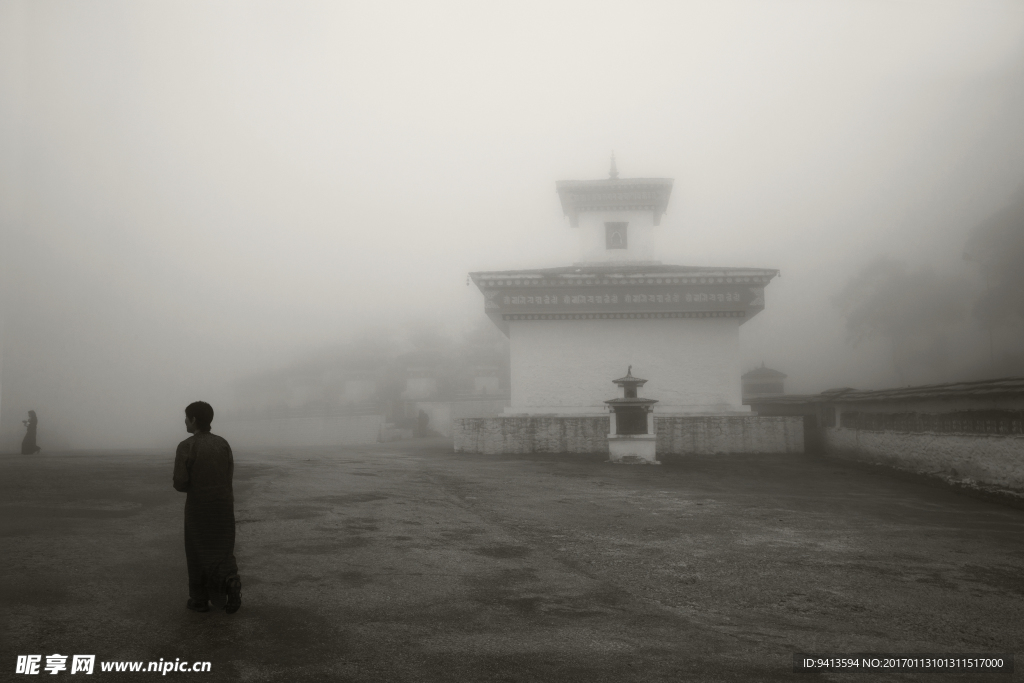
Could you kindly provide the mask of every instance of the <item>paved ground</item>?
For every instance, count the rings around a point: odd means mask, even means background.
[[[662,467],[610,465],[599,458],[455,455],[442,440],[328,450],[236,454],[238,557],[244,585],[242,610],[237,615],[188,613],[182,538],[182,496],[170,488],[171,452],[0,457],[0,656],[0,671],[13,672],[17,654],[96,654],[98,660],[209,660],[211,674],[169,673],[172,678],[255,681],[527,681],[986,680],[977,674],[793,674],[793,651],[1024,652],[1024,511],[810,456],[702,457]],[[96,672],[98,680],[150,680],[156,675]]]

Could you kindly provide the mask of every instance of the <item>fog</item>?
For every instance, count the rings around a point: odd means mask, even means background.
[[[783,275],[767,288],[767,309],[741,328],[744,370],[763,362],[788,374],[787,391],[810,392],[837,386],[872,388],[1012,372],[1020,339],[1018,317],[983,326],[971,310],[986,278],[963,254],[970,239],[1017,202],[1024,179],[1024,9],[1020,2],[947,1],[494,3],[4,2],[0,3],[0,250],[2,257],[0,451],[14,448],[27,409],[38,411],[43,445],[72,448],[155,446],[183,438],[182,408],[195,399],[226,406],[235,380],[350,342],[368,328],[429,327],[455,340],[486,321],[479,292],[465,283],[468,271],[565,265],[577,259],[575,238],[554,194],[555,180],[604,178],[613,149],[622,176],[672,177],[676,185],[660,232],[663,263],[778,268]],[[882,261],[931,292],[939,280],[964,300],[928,334],[942,337],[943,361],[915,363],[915,341],[905,334],[903,362],[894,362],[890,327],[850,327],[852,282]]]

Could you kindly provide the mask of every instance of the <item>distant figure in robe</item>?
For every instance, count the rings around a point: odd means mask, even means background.
[[[417,436],[423,437],[428,436],[429,432],[428,431],[429,416],[425,411],[420,409],[417,418]]]
[[[22,421],[27,428],[27,432],[22,442],[21,451],[22,455],[29,455],[39,453],[42,449],[36,444],[37,434],[37,428],[38,420],[35,411],[29,409],[28,414],[28,419]]]
[[[208,403],[200,401],[191,404],[185,408],[185,427],[192,436],[177,445],[172,484],[176,490],[187,493],[184,520],[185,551],[189,580],[189,598],[185,607],[196,612],[208,612],[210,595],[228,595],[224,610],[231,615],[241,606],[241,584],[234,555],[235,523],[233,500],[233,455],[227,440],[210,432],[214,411]]]

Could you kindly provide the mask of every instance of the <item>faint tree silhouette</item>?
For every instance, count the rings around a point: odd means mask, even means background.
[[[975,300],[972,313],[977,323],[989,333],[990,363],[994,371],[996,363],[993,339],[996,327],[1024,323],[1024,187],[1021,187],[1009,205],[976,227],[964,247],[964,259],[976,265],[985,282],[985,289]]]
[[[924,368],[934,378],[946,379],[949,373],[950,357],[950,333],[964,318],[975,288],[964,278],[954,274],[940,273],[928,265],[913,271],[903,262],[887,258],[881,258],[870,263],[849,281],[841,292],[832,299],[845,317],[848,340],[855,346],[867,340],[877,338],[885,340],[890,349],[893,368],[901,384],[907,382],[915,369]]]

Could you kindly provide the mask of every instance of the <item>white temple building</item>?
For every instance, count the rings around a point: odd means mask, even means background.
[[[511,405],[505,412],[510,415],[608,415],[606,400],[616,395],[612,381],[632,365],[634,373],[649,379],[644,395],[656,401],[654,413],[673,415],[749,415],[750,407],[742,405],[739,327],[764,308],[764,288],[779,271],[754,268],[716,268],[661,264],[655,242],[674,186],[671,178],[619,178],[613,161],[608,180],[560,181],[555,185],[570,227],[579,233],[579,261],[561,268],[471,273],[471,277],[484,295],[485,311],[511,341]]]

